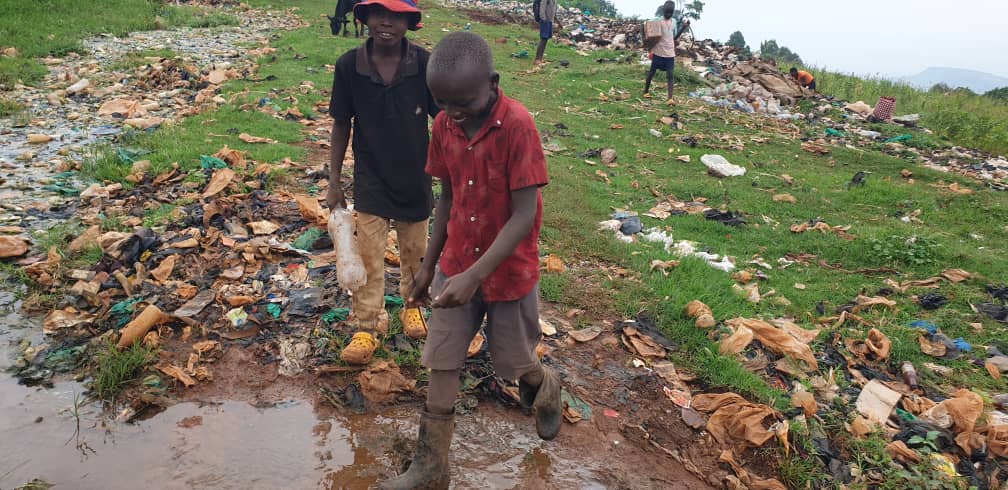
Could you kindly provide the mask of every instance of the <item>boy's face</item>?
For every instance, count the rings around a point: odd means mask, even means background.
[[[458,124],[481,119],[488,112],[491,100],[496,97],[499,80],[499,76],[496,72],[489,75],[473,69],[465,69],[451,74],[439,73],[428,76],[428,86],[437,104],[446,114]]]
[[[408,14],[404,13],[393,12],[379,5],[368,5],[367,25],[375,44],[386,47],[395,47],[399,46],[406,33],[408,28],[409,18]]]

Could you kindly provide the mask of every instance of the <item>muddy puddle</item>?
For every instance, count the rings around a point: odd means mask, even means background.
[[[364,489],[391,472],[400,458],[392,453],[416,432],[412,409],[400,408],[385,415],[345,416],[319,416],[308,401],[291,400],[264,407],[231,401],[177,404],[147,420],[122,424],[95,403],[80,404],[82,387],[76,382],[56,382],[53,389],[27,388],[6,375],[0,381],[0,488],[9,489],[38,477],[60,488],[93,489],[137,488],[153,485],[157,488],[331,488]],[[521,429],[491,413],[479,413],[461,418],[454,443],[454,488],[607,488],[593,471],[550,455],[531,431]]]
[[[52,388],[22,386],[7,371],[25,339],[34,345],[42,342],[40,325],[17,314],[20,303],[12,293],[0,293],[0,462],[0,489],[11,489],[38,478],[62,488],[86,489],[167,488],[290,488],[363,489],[396,472],[416,434],[416,406],[388,407],[376,414],[342,416],[327,406],[316,408],[311,401],[294,399],[256,405],[242,401],[212,400],[178,403],[142,421],[119,422],[117,410],[87,399],[83,384],[70,380],[54,381]],[[453,445],[454,488],[608,488],[604,482],[613,478],[602,467],[603,459],[589,458],[589,467],[577,450],[578,429],[569,427],[566,441],[550,444],[537,439],[531,420],[517,411],[486,402],[471,414],[460,416]]]

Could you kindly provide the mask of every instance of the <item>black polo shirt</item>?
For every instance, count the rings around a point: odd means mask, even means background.
[[[403,55],[393,81],[387,86],[372,65],[369,54],[373,40],[369,39],[365,44],[344,54],[336,63],[329,112],[337,120],[353,120],[353,150],[355,159],[353,193],[355,210],[400,221],[416,222],[428,218],[433,204],[430,176],[424,172],[429,141],[428,116],[433,117],[439,111],[426,85],[426,68],[430,53],[403,39]]]

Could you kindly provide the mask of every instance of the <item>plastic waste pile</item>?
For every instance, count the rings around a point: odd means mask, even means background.
[[[642,42],[642,21],[634,19],[621,19],[598,16],[589,11],[570,7],[558,6],[557,13],[558,21],[565,27],[556,33],[559,38],[566,40],[583,50],[602,48],[627,49],[641,48]],[[495,12],[504,14],[506,18],[532,24],[534,20],[531,2],[467,0],[448,0],[449,5],[487,12]]]

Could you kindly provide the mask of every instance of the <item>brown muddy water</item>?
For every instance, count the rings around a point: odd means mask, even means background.
[[[148,419],[129,423],[116,421],[117,412],[85,399],[83,385],[72,380],[56,381],[51,389],[22,386],[5,371],[0,374],[0,489],[11,489],[38,478],[63,489],[181,489],[280,488],[363,489],[396,472],[405,441],[412,441],[416,433],[415,407],[392,407],[379,414],[356,415],[320,414],[308,400],[290,400],[258,407],[245,402],[222,400],[179,403]],[[565,447],[562,457],[536,437],[531,420],[488,403],[473,413],[459,417],[452,450],[454,488],[606,488],[605,459],[579,454],[576,447]],[[3,306],[0,315],[0,370],[9,367],[22,338],[40,341],[40,327],[12,312],[18,302]]]

